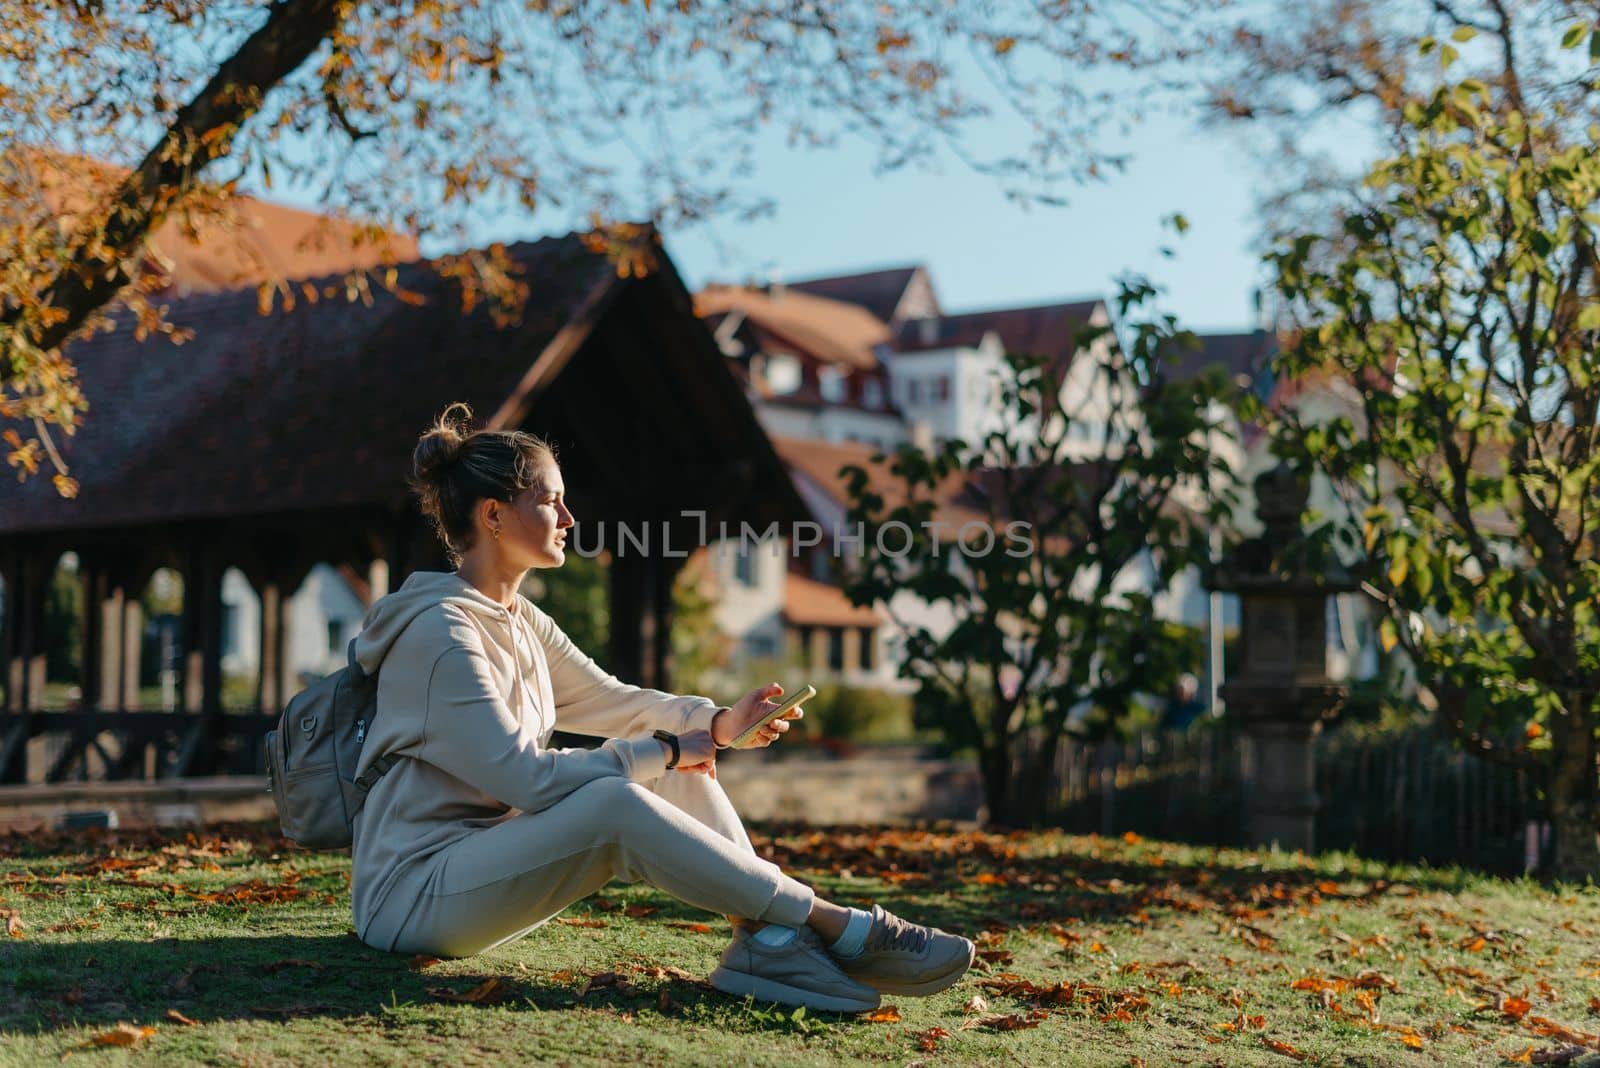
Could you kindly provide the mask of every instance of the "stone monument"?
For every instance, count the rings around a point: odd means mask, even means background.
[[[1209,571],[1208,588],[1240,595],[1242,626],[1238,672],[1220,688],[1228,714],[1241,724],[1250,743],[1245,778],[1247,837],[1250,843],[1313,851],[1315,819],[1319,801],[1315,788],[1314,742],[1324,722],[1335,716],[1348,691],[1326,675],[1327,597],[1357,588],[1357,581],[1330,553],[1318,551],[1300,524],[1311,489],[1308,478],[1285,463],[1257,477],[1254,486],[1263,533],[1240,544]]]

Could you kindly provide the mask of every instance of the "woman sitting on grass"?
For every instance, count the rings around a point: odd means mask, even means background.
[[[353,913],[360,939],[379,950],[457,957],[475,954],[520,937],[614,879],[648,882],[688,904],[729,916],[736,930],[710,982],[727,993],[841,1012],[871,1010],[884,992],[922,996],[950,987],[970,968],[974,946],[965,938],[906,922],[875,905],[870,912],[832,904],[758,855],[715,775],[716,751],[773,710],[777,685],[754,689],[732,707],[623,684],[575,647],[550,617],[517,592],[529,568],[562,566],[566,532],[574,523],[554,454],[546,443],[523,432],[470,430],[470,409],[459,403],[449,407],[416,446],[412,484],[458,570],[415,573],[368,612],[355,652],[363,670],[378,673],[378,718],[364,745],[358,775],[389,754],[401,757],[376,783],[354,826]],[[556,728],[608,738],[598,749],[549,749]],[[759,744],[772,744],[790,727],[781,719],[762,731]]]

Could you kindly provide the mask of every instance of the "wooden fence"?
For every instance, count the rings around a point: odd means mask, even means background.
[[[1319,850],[1347,850],[1376,859],[1469,867],[1499,874],[1517,874],[1538,868],[1549,858],[1549,832],[1541,802],[1526,774],[1461,753],[1430,728],[1379,734],[1329,730],[1316,743],[1317,788],[1322,802],[1315,831]],[[1251,745],[1242,735],[1218,724],[1186,733],[1151,733],[1127,742],[1109,741],[1095,745],[1065,743],[1058,757],[1045,819],[1072,832],[1118,835],[1131,831],[1147,836],[1219,846],[1243,846],[1245,795]]]

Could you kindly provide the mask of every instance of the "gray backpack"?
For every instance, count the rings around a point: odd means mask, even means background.
[[[291,699],[280,716],[276,729],[266,734],[266,757],[269,791],[273,795],[284,836],[310,848],[337,848],[352,845],[352,825],[372,787],[401,757],[387,753],[359,778],[355,777],[363,742],[377,712],[378,676],[365,674],[355,658],[353,638],[348,649],[348,665],[316,682]]]

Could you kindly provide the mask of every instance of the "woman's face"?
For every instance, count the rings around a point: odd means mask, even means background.
[[[502,519],[500,549],[516,567],[561,567],[565,560],[566,531],[575,524],[575,519],[564,503],[564,484],[558,467],[548,464],[540,472],[533,485],[520,493],[501,509]]]

